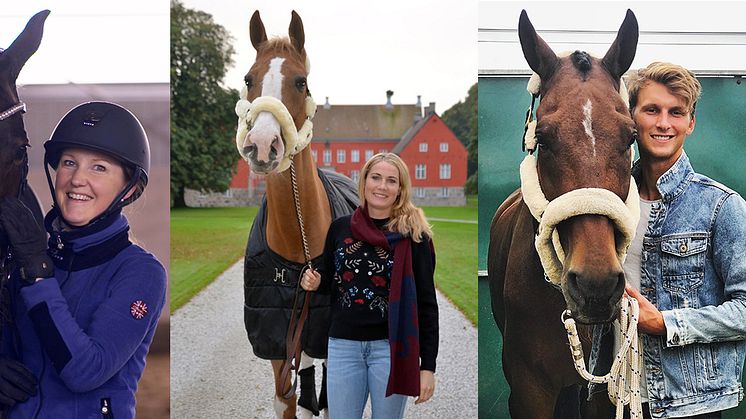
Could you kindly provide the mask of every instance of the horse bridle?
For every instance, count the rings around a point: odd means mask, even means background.
[[[26,105],[24,102],[20,102],[0,113],[0,121],[7,119],[11,116],[19,112],[25,113],[26,111]]]
[[[9,280],[11,273],[11,269],[9,269],[9,262],[12,258],[9,244],[2,250],[0,261],[0,272],[2,275],[1,281],[5,281]],[[21,198],[24,188],[29,169],[28,160],[28,153],[24,153],[24,157],[21,167],[21,175],[19,178],[19,185],[18,185],[16,198]],[[3,121],[20,112],[21,114],[26,112],[26,104],[20,101],[1,113],[0,111],[0,121]]]
[[[529,91],[532,95],[532,101],[527,113],[521,150],[529,152],[520,165],[521,189],[524,203],[539,224],[535,239],[535,245],[544,273],[545,280],[561,291],[560,281],[565,257],[556,228],[559,223],[575,215],[596,214],[605,216],[613,222],[622,235],[622,242],[617,244],[617,257],[622,265],[639,220],[639,196],[634,178],[630,178],[630,188],[625,202],[609,190],[598,188],[584,188],[573,190],[548,201],[542,191],[538,176],[538,159],[533,155],[537,147],[535,132],[537,122],[533,117],[533,108],[539,93],[538,75],[534,75],[529,82]],[[588,372],[585,365],[582,346],[572,314],[568,309],[562,313],[562,321],[567,333],[574,366],[579,375],[586,380],[596,383],[608,383],[609,397],[616,406],[616,417],[621,418],[624,405],[629,404],[632,415],[642,417],[639,390],[635,393],[624,386],[624,380],[630,375],[632,389],[639,389],[642,359],[637,331],[639,315],[639,306],[636,300],[623,296],[620,318],[623,344],[615,358],[609,373],[604,376],[596,376]],[[620,90],[625,88],[620,80]]]
[[[622,236],[622,240],[617,244],[617,257],[622,264],[629,244],[634,235],[639,217],[639,197],[635,181],[631,179],[626,201],[622,201],[617,195],[607,189],[597,188],[582,188],[573,190],[557,197],[551,201],[547,200],[541,188],[538,176],[538,159],[535,152],[538,145],[535,136],[537,121],[533,117],[533,109],[539,93],[540,79],[534,74],[529,82],[528,90],[532,95],[531,104],[527,111],[522,149],[529,152],[520,164],[520,176],[523,201],[538,224],[538,228],[536,232],[535,247],[540,259],[546,281],[555,286],[559,287],[565,257],[556,228],[560,222],[577,215],[594,214],[606,216],[613,222]]]

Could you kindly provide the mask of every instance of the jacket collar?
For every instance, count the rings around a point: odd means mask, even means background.
[[[664,203],[671,202],[685,190],[695,173],[691,165],[686,152],[682,150],[680,157],[671,168],[664,172],[656,182],[656,186],[661,196]],[[639,186],[641,184],[642,176],[642,170],[639,158],[634,164],[632,168],[632,175]]]

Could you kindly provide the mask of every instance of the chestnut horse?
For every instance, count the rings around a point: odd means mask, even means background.
[[[275,382],[275,408],[278,418],[294,418],[298,401],[300,418],[309,418],[325,408],[324,374],[321,393],[317,399],[315,391],[313,358],[325,358],[328,335],[330,296],[316,293],[308,293],[302,306],[310,308],[305,328],[293,329],[303,322],[294,310],[304,293],[298,286],[301,269],[310,264],[318,267],[327,232],[333,218],[351,213],[357,204],[356,187],[353,182],[343,176],[318,170],[308,143],[312,137],[311,119],[316,109],[307,85],[309,65],[304,47],[305,35],[301,18],[293,10],[288,38],[268,39],[258,11],[252,16],[250,24],[251,41],[257,53],[255,62],[245,76],[245,85],[236,109],[240,121],[236,139],[238,150],[253,172],[266,176],[266,198],[253,224],[245,258],[245,324],[254,352],[258,357],[272,360]],[[288,361],[296,350],[295,344],[301,346],[304,354],[295,360],[296,379],[300,377],[301,396],[296,399]],[[295,342],[290,343],[295,332]]]
[[[0,49],[0,199],[11,196],[19,197],[31,210],[41,226],[43,217],[40,206],[34,193],[27,184],[28,162],[27,149],[30,145],[25,129],[22,115],[26,109],[25,103],[21,102],[17,93],[16,80],[22,68],[31,55],[38,49],[42,38],[44,22],[50,11],[46,10],[34,15],[21,33],[6,50]],[[8,263],[8,248],[5,237],[0,233],[0,288],[4,288],[12,267]],[[0,302],[0,312],[5,312],[7,302],[3,298]],[[2,315],[0,322],[8,317]]]
[[[604,410],[599,417],[612,417],[609,400],[600,396],[599,406],[580,405],[579,396],[584,382],[576,372],[568,348],[567,336],[560,319],[564,310],[569,309],[578,321],[586,324],[610,322],[618,315],[625,282],[619,252],[621,236],[619,226],[610,217],[596,213],[579,213],[558,223],[556,229],[564,259],[552,279],[534,245],[539,225],[524,197],[528,197],[525,191],[517,190],[501,204],[492,220],[488,256],[488,272],[494,317],[503,337],[503,369],[511,390],[509,408],[513,418],[572,418],[581,414],[592,416],[592,409]],[[604,57],[599,59],[579,51],[559,58],[536,32],[524,10],[519,19],[519,35],[524,57],[541,82],[537,95],[542,99],[536,111],[534,167],[538,175],[537,186],[549,202],[569,192],[601,189],[621,205],[627,200],[630,189],[631,146],[634,141],[635,129],[627,105],[620,95],[620,78],[633,62],[639,30],[634,15],[629,9],[615,40]],[[589,326],[583,326],[581,332],[585,354],[590,350]],[[567,205],[574,211],[582,204],[574,200]],[[545,278],[555,281],[554,287]]]

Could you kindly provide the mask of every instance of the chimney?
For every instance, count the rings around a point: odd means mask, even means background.
[[[393,109],[393,105],[391,101],[391,97],[392,97],[394,93],[392,90],[388,90],[386,91],[387,101],[385,107],[386,109],[391,110]]]
[[[428,106],[425,109],[425,111],[424,116],[426,117],[430,115],[431,114],[435,113],[435,102],[430,102]]]
[[[329,98],[330,97],[326,96],[326,100],[323,106],[324,109],[327,110],[331,108],[331,106],[329,102]]]
[[[417,109],[417,113],[415,115],[413,119],[413,124],[415,124],[422,119],[422,110],[421,95],[417,95],[417,102],[415,105]]]

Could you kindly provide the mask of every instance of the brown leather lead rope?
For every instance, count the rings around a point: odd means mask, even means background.
[[[310,253],[304,227],[293,161],[291,160],[290,168],[291,182],[296,213],[300,229],[305,261],[305,266],[300,272],[296,286],[294,301],[286,337],[286,357],[281,364],[280,373],[280,379],[277,383],[276,393],[285,399],[289,399],[294,396],[297,386],[297,380],[301,359],[301,337],[305,322],[308,316],[310,301],[310,293],[306,291],[303,300],[300,316],[297,315],[298,306],[297,306],[302,276],[306,269],[312,269],[312,265],[310,259]],[[292,369],[296,370],[296,375],[291,386],[289,382]],[[292,364],[295,359],[295,365]]]

